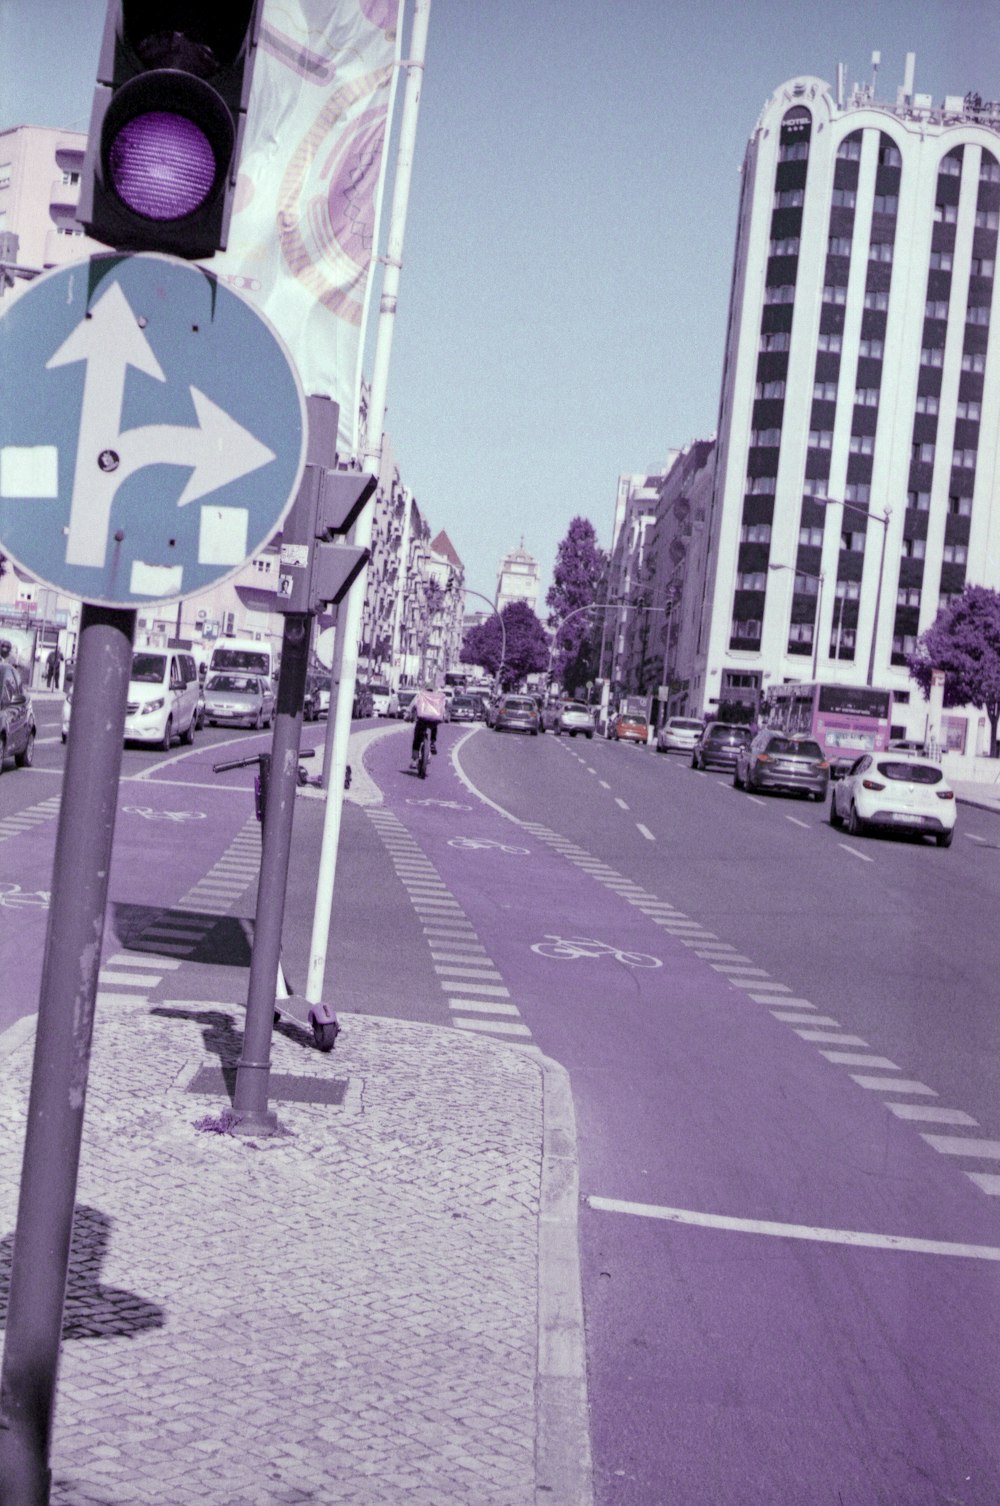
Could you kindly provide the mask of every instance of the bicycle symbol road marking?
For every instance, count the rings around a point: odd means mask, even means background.
[[[430,797],[426,798],[408,797],[406,803],[418,806],[430,806],[453,810],[467,811],[472,808],[468,805],[453,801]]]
[[[662,966],[662,960],[651,955],[621,949],[602,941],[591,938],[567,937],[547,933],[543,940],[532,945],[531,950],[538,955],[559,960],[573,960],[584,958],[591,960],[604,956],[610,956],[620,963],[633,968],[658,968]]]
[[[137,815],[151,821],[162,821],[178,823],[206,819],[206,813],[201,811],[177,810],[179,811],[159,810],[154,808],[129,806],[123,808],[124,813]]]
[[[509,854],[520,855],[526,855],[530,852],[528,848],[507,844],[495,839],[474,838],[459,836],[448,840],[448,846],[465,850],[481,850],[492,849]]]
[[[11,882],[0,881],[0,906],[13,909],[22,908],[29,908],[48,909],[50,904],[50,891],[24,892],[19,885]]]

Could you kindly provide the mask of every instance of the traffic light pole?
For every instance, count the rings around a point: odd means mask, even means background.
[[[83,604],[63,791],[57,834],[10,1285],[0,1397],[0,1503],[4,1506],[48,1506],[50,1486],[49,1458],[99,968],[103,939],[136,612]]]
[[[233,1109],[235,1133],[249,1135],[270,1135],[278,1129],[277,1115],[268,1107],[270,1053],[296,793],[311,619],[305,613],[285,616],[269,781],[262,825],[262,852],[242,1053],[238,1064]]]

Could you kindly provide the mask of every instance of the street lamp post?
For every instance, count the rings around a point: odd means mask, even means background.
[[[823,586],[825,577],[823,573],[815,574],[789,564],[772,562],[767,566],[770,571],[793,571],[796,576],[801,576],[818,582],[817,599],[813,630],[812,680],[816,682],[818,671],[818,655],[821,621]]]
[[[869,654],[866,682],[868,686],[873,686],[876,647],[881,603],[888,526],[891,515],[891,508],[887,506],[882,513],[876,512],[851,502],[834,498],[811,497],[811,500],[824,507],[838,505],[880,524],[882,528],[882,535]]]
[[[485,602],[499,622],[501,634],[501,659],[494,678],[494,689],[498,688],[500,683],[500,675],[506,661],[506,631],[503,618],[495,603],[483,594],[470,588],[463,586],[458,588],[465,594],[470,594]]]

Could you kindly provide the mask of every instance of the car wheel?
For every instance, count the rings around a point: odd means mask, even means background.
[[[694,755],[692,755],[691,762],[691,769],[697,770],[699,766],[697,757]]]
[[[834,793],[831,794],[829,817],[829,824],[836,829],[840,829],[843,823],[836,806],[836,797]]]
[[[587,740],[592,740],[594,735],[593,732],[589,732],[586,734]]]
[[[192,714],[192,718],[186,731],[181,734],[180,739],[181,743],[188,746],[193,745],[195,736],[195,718]]]
[[[856,837],[863,835],[866,829],[865,824],[858,815],[854,802],[852,801],[848,815],[847,828],[850,835]]]
[[[938,847],[946,848],[951,846],[953,840],[954,830],[936,834],[935,839]]]
[[[168,718],[162,740],[160,746],[164,752],[169,752],[172,746],[173,728],[172,718]]]
[[[67,741],[67,733],[62,731],[61,736],[61,742],[65,745]]]
[[[734,766],[733,775],[733,787],[737,789],[742,789],[744,785],[739,773],[738,765]]]
[[[557,726],[554,730],[556,736],[559,737],[561,736],[561,729]]]

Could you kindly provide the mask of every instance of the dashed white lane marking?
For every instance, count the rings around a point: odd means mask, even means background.
[[[603,780],[599,780],[599,783],[602,788],[610,790],[611,786],[607,781]]]
[[[937,1096],[933,1089],[911,1079],[860,1077],[857,1071],[902,1073],[899,1064],[876,1053],[864,1038],[845,1033],[835,1020],[818,1012],[813,1002],[795,995],[790,987],[773,979],[691,917],[635,887],[627,887],[622,875],[543,823],[523,821],[483,795],[467,777],[455,757],[456,748],[451,755],[459,777],[470,793],[522,830],[528,832],[630,904],[729,979],[733,987],[744,991],[751,1000],[771,1006],[772,1017],[791,1028],[799,1038],[814,1045],[821,1056],[833,1065],[854,1068],[851,1077],[861,1088],[881,1091],[894,1100],[903,1094]],[[935,1136],[921,1132],[924,1141],[945,1153],[1000,1160],[1000,1141],[968,1140],[961,1136]],[[933,1122],[975,1127],[978,1123],[961,1110],[944,1109],[924,1120],[918,1115],[887,1101],[885,1107],[898,1119],[915,1123]],[[984,1193],[1000,1197],[1000,1173],[968,1171],[964,1172]],[[843,843],[844,850],[870,863],[873,859]],[[766,801],[748,796],[759,805]],[[806,828],[809,824],[788,817]],[[995,1144],[997,1151],[982,1149]]]
[[[455,1028],[506,1038],[515,1038],[518,1044],[535,1051],[530,1030],[523,1022],[498,969],[479,940],[475,928],[435,867],[397,816],[383,807],[369,809],[369,817],[392,861],[393,868],[405,888],[428,945],[432,966]]]
[[[854,857],[866,862],[870,863],[874,861],[871,856],[863,853],[845,843],[837,843],[843,850]]]
[[[979,1122],[963,1111],[934,1105],[887,1102],[886,1107],[899,1118],[912,1121],[931,1122],[960,1126],[979,1127]]]
[[[697,1227],[865,1248],[994,1261],[1000,1261],[1000,1248],[987,1246],[860,1231],[844,1230],[727,1216],[592,1196],[586,1198],[589,1206],[597,1211],[627,1214]]]
[[[639,832],[647,841],[654,841],[656,840],[653,834],[644,824],[637,822],[636,825]]]
[[[785,819],[803,829],[807,830],[811,830],[809,823],[805,822],[798,818],[786,814]]]
[[[988,839],[973,833],[963,833],[969,841],[986,844]]]
[[[62,797],[54,796],[0,820],[0,841],[10,839],[33,829],[58,816]]]
[[[760,806],[764,806],[767,802],[761,798],[753,795],[748,795],[747,798],[754,803],[758,804]]]
[[[614,797],[616,805],[621,809],[627,811],[629,807],[625,800],[620,797]]]

